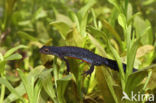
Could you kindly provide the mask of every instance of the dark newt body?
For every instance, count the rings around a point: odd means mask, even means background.
[[[91,74],[93,72],[94,68],[94,66],[98,66],[103,65],[107,66],[114,70],[119,71],[118,65],[116,61],[114,60],[108,59],[93,53],[93,52],[90,51],[86,49],[78,47],[66,46],[59,47],[51,46],[43,46],[40,50],[41,53],[46,54],[55,55],[57,56],[66,62],[67,68],[68,73],[69,71],[69,64],[66,58],[64,57],[70,57],[82,60],[90,64],[91,64],[91,66],[89,70],[84,73],[85,74]],[[126,64],[123,64],[124,73],[126,70]],[[133,71],[136,71],[136,69],[133,69]]]

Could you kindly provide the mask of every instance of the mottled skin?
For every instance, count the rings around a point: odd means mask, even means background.
[[[108,59],[93,53],[93,52],[90,51],[86,49],[78,47],[68,46],[57,47],[55,46],[43,46],[40,50],[41,53],[46,54],[53,55],[57,56],[66,62],[67,68],[67,72],[69,72],[69,64],[66,58],[64,57],[70,57],[82,60],[90,64],[91,64],[91,66],[89,70],[83,73],[86,74],[87,74],[87,75],[92,73],[94,69],[94,66],[98,66],[103,65],[107,66],[114,70],[119,71],[119,69],[116,61],[114,60]],[[126,64],[123,64],[124,73],[126,70]],[[133,69],[133,71],[136,71],[136,69]]]

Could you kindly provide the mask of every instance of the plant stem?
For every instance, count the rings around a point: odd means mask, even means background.
[[[127,12],[128,4],[128,0],[125,0],[125,8],[124,12],[127,19]]]
[[[0,99],[0,103],[3,103],[5,92],[5,85],[2,84],[1,87],[1,94]]]
[[[146,88],[148,83],[149,83],[149,81],[152,75],[152,71],[150,71],[148,75],[147,79],[144,85],[143,90],[145,91]]]

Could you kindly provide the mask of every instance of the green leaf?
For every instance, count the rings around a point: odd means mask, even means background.
[[[107,55],[105,51],[101,45],[92,35],[88,34],[88,36],[93,45],[96,47],[100,54],[106,57],[107,57]]]
[[[132,18],[133,14],[133,9],[131,3],[128,3],[127,14],[127,20],[131,20],[129,19]]]
[[[87,38],[83,38],[77,30],[77,29],[75,26],[72,31],[68,33],[68,36],[66,38],[67,45],[73,46],[77,46],[82,47],[82,46],[85,42],[85,39]]]
[[[87,14],[89,13],[87,13],[90,8],[96,3],[96,0],[89,0],[85,6],[81,8],[78,12],[78,15],[81,16],[81,21],[83,17]]]
[[[141,39],[141,43],[144,44],[152,44],[153,42],[153,35],[150,22],[147,20],[143,20],[140,16],[136,15],[134,19],[134,26],[136,30],[136,34],[137,38],[141,36],[144,35],[142,38]],[[143,34],[148,34],[146,35]]]
[[[23,31],[18,31],[17,33],[21,38],[26,40],[37,41],[37,39],[29,34]]]
[[[39,21],[37,22],[36,23],[36,27],[38,35],[38,37],[41,41],[45,42],[50,38],[48,32],[46,28],[46,24],[45,26],[44,23]]]
[[[49,24],[53,25],[55,27],[61,35],[63,39],[65,39],[70,30],[70,26],[64,22],[56,21]]]
[[[88,93],[87,91],[88,94],[92,93],[97,84],[97,82],[95,76],[95,72],[93,72],[91,77],[90,78],[88,86]]]
[[[138,12],[134,14],[126,20],[129,20],[127,21],[128,25],[131,24],[136,16],[140,16],[141,14],[142,13]]]
[[[80,31],[80,25],[78,17],[74,12],[71,12],[71,17],[76,25],[76,27],[78,31],[79,33]]]
[[[7,79],[1,78],[0,79],[0,84],[2,84],[6,86],[9,90],[10,92],[15,94],[17,98],[21,99],[22,101],[23,99],[21,96],[13,87],[9,82]]]
[[[22,58],[22,56],[18,53],[14,53],[16,54],[11,55],[4,59],[7,61],[10,60],[18,60]]]
[[[143,37],[147,34],[146,33],[150,28],[151,27],[147,27],[143,32],[142,35],[138,36],[140,37],[137,37],[136,41],[133,37],[132,41],[129,41],[127,48],[128,48],[127,51],[127,66],[126,71],[127,69],[126,74],[126,80],[128,76],[132,73],[133,69],[133,67],[134,63],[137,50],[139,46],[139,42],[142,38]]]
[[[0,73],[4,73],[5,65],[6,65],[6,61],[5,61],[3,56],[0,52]]]
[[[118,95],[116,95],[115,91],[113,87],[114,87],[114,82],[110,73],[107,69],[108,69],[107,67],[101,68],[103,67],[97,67],[96,71],[96,75],[97,85],[100,90],[101,91],[99,91],[101,95],[102,93],[103,98],[105,101],[105,103],[118,103]]]
[[[31,23],[31,21],[29,20],[24,20],[26,21],[22,21],[18,22],[18,25],[23,26],[30,25]]]
[[[120,13],[118,17],[118,22],[125,31],[126,25],[126,16],[125,18],[124,14]]]
[[[154,1],[156,0],[145,0],[147,1],[143,1],[143,5],[147,5],[146,6],[151,4],[156,2]]]
[[[38,100],[35,99],[37,98],[35,94],[36,94],[35,91],[35,86],[34,85],[35,81],[33,76],[32,78],[28,80],[27,76],[20,70],[18,70],[19,74],[25,88],[28,95],[29,101],[31,103],[37,103]],[[37,86],[37,83],[36,84]]]
[[[104,42],[107,42],[107,38],[108,39],[106,34],[103,32],[94,27],[90,26],[88,26],[87,29],[88,32],[93,35],[98,36],[98,37],[103,39]]]
[[[121,80],[122,88],[124,91],[125,85],[125,76],[123,67],[122,62],[119,55],[116,50],[112,47],[110,41],[108,41],[108,45],[110,50],[111,50],[112,53],[115,58],[115,59],[117,62],[119,68],[119,72],[121,77],[120,76]]]
[[[0,61],[3,61],[4,59],[2,54],[0,52]]]
[[[38,20],[39,19],[47,16],[47,14],[45,10],[41,7],[35,12],[34,16],[34,20]]]
[[[148,72],[156,70],[156,64],[152,64],[152,65],[146,67],[141,69],[142,70],[138,70],[138,71],[131,74],[132,75],[136,73],[143,72],[144,71],[148,71]]]
[[[144,85],[144,87],[145,87],[147,88],[143,88],[146,89],[150,88],[151,90],[155,88],[156,88],[156,84],[155,86],[156,80],[156,74],[155,76],[156,72],[156,64],[153,64],[149,66],[144,68],[137,72],[146,71],[150,72],[149,73],[149,77],[151,72],[152,72],[152,74],[149,80],[149,83]],[[148,82],[148,78],[147,81],[145,82]],[[146,86],[147,84],[147,87]]]
[[[91,10],[93,17],[93,21],[95,28],[98,28],[96,18],[95,11],[96,10],[92,9]]]
[[[73,23],[69,17],[65,15],[58,13],[54,14],[56,15],[56,21],[54,22],[63,22],[69,26],[72,27]]]
[[[78,14],[80,27],[80,31],[81,35],[86,36],[86,29],[88,18],[88,11],[96,2],[96,0],[89,0],[86,5],[79,10]]]
[[[4,101],[4,103],[11,103],[20,98],[15,94],[12,92],[11,92]],[[23,83],[19,83],[21,84],[15,88],[15,91],[18,92],[19,95],[22,96],[26,93],[25,89],[23,85]]]
[[[139,58],[144,56],[148,53],[153,51],[154,50],[154,46],[150,45],[145,45],[140,47],[139,47],[136,54],[136,57]]]
[[[122,49],[122,42],[120,41],[122,41],[120,36],[117,32],[106,20],[102,20],[102,22],[105,28],[108,29],[109,32],[113,35],[120,45]]]
[[[132,41],[129,47],[128,46],[127,55],[127,61],[126,74],[126,79],[128,76],[129,75],[132,73],[133,69],[133,67],[134,63],[137,50],[139,45],[139,41],[140,39],[135,40],[137,41]]]
[[[7,61],[0,61],[0,73],[3,73],[5,68],[6,62]]]
[[[147,71],[144,71],[136,73],[130,75],[127,80],[125,90],[126,93],[128,94],[132,93],[130,92],[135,90],[134,89],[144,80],[144,78],[148,76],[148,72]],[[140,90],[142,89],[140,88],[139,88]]]
[[[110,3],[114,5],[117,9],[118,10],[121,12],[121,9],[119,4],[117,0],[108,0]]]
[[[81,19],[80,24],[80,34],[84,36],[85,38],[86,34],[86,28],[87,24],[88,14],[84,15],[85,16]]]
[[[17,46],[13,48],[12,48],[5,53],[4,58],[6,58],[19,49],[23,48],[27,48],[28,47],[24,45],[21,45]]]
[[[64,94],[67,86],[69,82],[72,78],[72,77],[71,73],[70,75],[66,75],[68,76],[62,78],[62,79],[57,80],[57,89],[58,99],[59,103],[65,103]]]
[[[38,101],[42,85],[41,86],[41,81],[37,81],[37,79],[41,73],[43,69],[43,66],[38,66],[38,67],[32,70],[28,75],[24,74],[24,72],[22,72],[19,68],[18,71],[23,84],[28,95],[29,101],[31,103],[38,103]]]
[[[54,86],[53,88],[53,83],[51,79],[52,78],[51,73],[52,69],[48,69],[50,70],[43,71],[40,76],[41,81],[44,89],[46,92],[51,98],[55,103],[57,102],[55,91]]]
[[[33,77],[34,77],[34,80],[38,80],[37,79],[41,74],[45,67],[42,65],[40,65],[36,67],[30,72],[29,73],[27,77],[28,77],[28,81],[29,80]]]
[[[37,81],[36,85],[35,83],[34,91],[34,95],[33,102],[31,103],[38,103],[39,102],[39,98],[42,87],[42,85],[41,81]]]
[[[143,83],[145,83],[143,87],[138,89],[141,90],[145,90],[146,88],[147,83],[151,81],[149,81],[151,76],[152,79],[151,75],[151,70],[152,72],[156,70],[156,64],[152,64],[154,65],[149,66],[137,71],[138,72],[135,72],[129,75],[126,83],[126,89],[125,87],[126,93],[130,94],[130,92],[136,89],[138,85],[140,85],[141,84],[144,79],[145,81],[145,78],[148,77],[146,80],[147,81]],[[154,75],[155,74],[152,75],[153,77]],[[129,86],[130,85],[132,86]]]

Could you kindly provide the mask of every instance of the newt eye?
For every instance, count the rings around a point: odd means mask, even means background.
[[[45,53],[48,53],[49,51],[48,47],[47,49],[46,47],[44,50]]]

